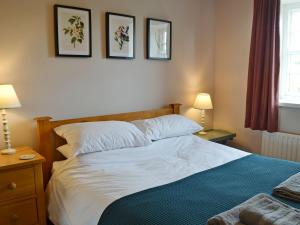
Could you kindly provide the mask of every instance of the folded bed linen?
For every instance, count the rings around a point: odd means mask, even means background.
[[[300,224],[300,211],[281,202],[277,200],[266,194],[258,194],[245,202],[237,206],[232,209],[217,215],[213,217],[208,221],[208,225],[233,225],[240,224],[249,225],[296,225]]]
[[[279,201],[275,199],[270,196],[262,194],[260,199],[257,199],[254,203],[247,206],[241,211],[239,217],[241,222],[247,225],[300,225],[300,211]]]
[[[280,184],[275,188],[273,190],[273,195],[292,200],[300,202],[300,173],[297,173],[289,178],[285,181]]]
[[[251,198],[245,202],[227,211],[221,213],[215,216],[214,216],[208,220],[207,225],[234,225],[238,224],[241,225],[244,224],[240,222],[240,215],[241,211],[245,209],[248,205],[249,206],[257,201],[258,201],[263,198],[264,198],[265,194],[260,194]]]

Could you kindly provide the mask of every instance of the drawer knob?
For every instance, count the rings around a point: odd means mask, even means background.
[[[18,216],[20,215],[14,214],[11,216],[11,221],[14,222],[18,221],[20,217]]]
[[[9,184],[8,187],[10,190],[15,190],[17,187],[16,183],[13,182]]]

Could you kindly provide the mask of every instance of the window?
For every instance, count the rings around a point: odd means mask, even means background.
[[[280,86],[280,103],[296,104],[300,104],[300,1],[293,1],[289,1],[283,2],[282,10],[281,27],[281,63]]]

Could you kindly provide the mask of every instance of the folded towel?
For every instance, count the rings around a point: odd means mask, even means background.
[[[286,221],[293,221],[292,225],[300,225],[300,220],[298,224],[294,222],[298,220],[298,218],[300,211],[286,205],[282,203],[268,195],[264,194],[258,194],[245,202],[237,206],[230,210],[215,216],[208,220],[207,225],[265,225],[269,225],[273,223],[263,223],[264,221],[257,223],[256,220],[261,221],[261,219],[265,213],[270,213],[269,217],[272,218],[273,214],[272,213],[274,210],[278,214],[276,218],[281,214],[276,210],[282,205],[289,212],[294,212],[290,213],[284,214],[282,218],[278,219],[273,225],[291,225]],[[272,204],[277,205],[273,206]],[[260,208],[259,210],[258,205]]]
[[[288,179],[273,189],[273,195],[281,197],[300,202],[300,173],[299,173],[292,176]]]
[[[300,211],[278,201],[270,196],[266,196],[245,207],[240,213],[239,217],[241,222],[248,225],[300,225]]]
[[[208,220],[207,225],[242,225],[242,223],[240,223],[239,215],[241,211],[249,205],[253,204],[253,203],[262,198],[266,195],[264,194],[261,194],[257,195],[243,203],[235,207],[230,210],[224,212],[213,217]]]
[[[211,219],[210,219],[207,224],[208,225],[247,225],[240,222],[238,222],[232,223],[234,222],[229,222],[229,221],[224,219],[223,217],[223,219],[215,217]]]

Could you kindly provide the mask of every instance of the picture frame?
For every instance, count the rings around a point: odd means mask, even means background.
[[[61,57],[92,57],[92,39],[91,16],[91,10],[89,9],[69,6],[61,5],[54,5],[54,14],[55,36],[55,55]]]
[[[106,12],[106,58],[123,59],[135,59],[135,44],[136,40],[135,36],[136,30],[136,21],[135,16],[128,15],[109,12]]]
[[[147,18],[147,59],[158,60],[171,60],[172,58],[172,22],[170,21],[158,19],[151,18]]]

